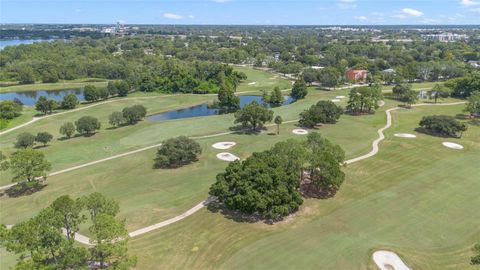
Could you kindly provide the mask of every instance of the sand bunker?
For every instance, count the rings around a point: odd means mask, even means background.
[[[333,99],[330,101],[335,102],[340,102],[342,100],[338,99]]]
[[[234,142],[220,142],[213,144],[212,147],[218,149],[228,149],[236,145],[236,143]]]
[[[401,259],[398,255],[393,252],[389,251],[377,251],[373,253],[373,259],[378,267],[382,270],[411,270]]]
[[[292,130],[293,133],[299,135],[304,135],[308,134],[308,131],[304,129],[296,129]]]
[[[395,133],[394,136],[404,138],[416,138],[416,135],[407,133]]]
[[[442,145],[449,148],[454,149],[455,149],[459,150],[465,148],[461,145],[456,143],[450,142],[443,142]]]
[[[249,83],[247,84],[249,85],[254,85],[258,82],[251,82]]]
[[[336,96],[336,99],[341,99],[345,98],[345,96]]]
[[[228,161],[230,162],[231,161],[239,160],[240,158],[230,153],[224,152],[217,154],[216,157],[221,160]]]

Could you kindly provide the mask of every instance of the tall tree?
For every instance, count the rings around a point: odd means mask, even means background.
[[[17,182],[21,182],[26,180],[28,182],[34,181],[38,178],[46,179],[47,175],[47,172],[51,170],[51,164],[46,159],[43,153],[34,150],[30,148],[22,150],[19,150],[11,155],[10,159],[10,163],[11,169],[13,176],[13,181]]]
[[[73,200],[67,195],[63,195],[54,201],[51,206],[55,213],[61,217],[62,223],[62,228],[64,228],[66,232],[67,239],[74,242],[75,236],[79,229],[79,225],[86,220],[85,216],[81,214],[83,207],[83,203],[81,199]]]
[[[241,123],[245,127],[250,127],[254,131],[263,126],[267,122],[272,121],[273,115],[273,111],[266,108],[255,101],[248,104],[243,108],[234,114],[235,119],[234,123]]]
[[[303,78],[301,78],[296,81],[295,82],[292,88],[291,95],[291,97],[295,100],[297,100],[305,98],[307,96],[308,92],[307,86]]]
[[[466,107],[464,110],[465,111],[471,114],[469,115],[472,117],[480,115],[480,91],[475,91],[467,98],[467,102]]]
[[[279,135],[280,131],[280,125],[282,124],[283,120],[281,116],[277,115],[274,119],[274,122],[277,126],[277,135]]]
[[[25,149],[29,147],[33,147],[35,144],[35,137],[33,134],[26,132],[22,132],[24,133],[21,133],[16,137],[15,148],[21,148]]]

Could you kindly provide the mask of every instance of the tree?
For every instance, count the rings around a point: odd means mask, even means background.
[[[53,139],[53,135],[47,132],[40,132],[36,134],[35,141],[43,144],[44,146],[45,147],[48,143],[49,142]]]
[[[97,89],[94,85],[85,85],[84,90],[84,99],[89,102],[94,102],[99,100],[100,98]]]
[[[77,132],[83,135],[89,135],[100,129],[101,125],[97,118],[96,118],[89,116],[83,116],[75,122],[75,124]]]
[[[339,106],[335,105],[332,101],[319,101],[317,104],[313,105],[307,110],[306,110],[300,114],[300,118],[299,123],[302,126],[311,128],[315,126],[320,123],[324,123],[335,124],[343,113],[343,109]]]
[[[10,165],[13,176],[13,182],[21,182],[26,180],[28,182],[34,181],[38,178],[46,179],[47,173],[51,169],[51,165],[46,159],[43,153],[34,150],[30,148],[29,149],[19,150],[11,155],[10,160]]]
[[[311,84],[317,79],[317,72],[316,70],[311,68],[306,68],[302,73],[302,77],[306,83]]]
[[[130,88],[129,84],[125,81],[121,80],[123,81],[119,81],[116,83],[116,87],[118,91],[118,96],[123,97],[127,96],[130,90]]]
[[[274,122],[277,126],[277,135],[279,135],[280,131],[279,129],[281,124],[282,124],[283,120],[281,116],[277,115],[274,119]]]
[[[64,96],[62,101],[61,103],[61,107],[64,109],[74,109],[79,103],[77,96],[74,94],[69,94],[65,96]]]
[[[112,216],[116,216],[119,211],[119,206],[117,202],[112,199],[106,197],[102,194],[98,192],[95,192],[85,197],[83,202],[90,214],[92,222],[96,220],[97,215],[102,214],[106,214]]]
[[[21,68],[18,72],[18,79],[21,84],[31,84],[35,83],[35,78],[33,69],[30,67],[23,67],[25,68]]]
[[[139,121],[143,119],[146,115],[147,112],[145,107],[142,105],[134,105],[130,107],[126,107],[122,110],[123,118],[130,124],[135,124]]]
[[[476,71],[477,72],[473,72],[462,78],[458,78],[452,79],[446,82],[445,86],[449,87],[452,91],[452,96],[460,98],[465,98],[469,97],[472,93],[479,90],[480,88],[480,72]]]
[[[446,87],[440,84],[435,84],[433,88],[429,91],[428,92],[428,96],[429,94],[430,98],[433,98],[435,103],[437,103],[438,98],[445,98],[449,97],[450,93],[450,90]]]
[[[117,127],[121,125],[125,122],[126,119],[124,117],[122,112],[113,112],[109,117],[109,122],[113,127]]]
[[[475,91],[467,98],[467,102],[466,107],[464,110],[465,112],[469,112],[471,117],[473,117],[476,115],[480,115],[480,91]]]
[[[5,100],[0,102],[0,118],[3,119],[12,119],[16,117],[20,116],[23,109],[23,105],[11,100]]]
[[[350,91],[349,96],[348,104],[346,110],[353,114],[369,113],[373,113],[378,107],[378,102],[383,99],[381,88],[377,86],[371,86],[367,87],[360,87],[354,88]]]
[[[403,95],[402,100],[408,107],[410,107],[418,101],[419,97],[417,92],[413,90],[409,90]]]
[[[41,112],[45,114],[49,113],[51,114],[52,113],[54,109],[56,109],[58,105],[56,101],[54,100],[48,100],[46,97],[42,96],[41,95],[35,104],[35,106],[36,110]]]
[[[103,100],[108,99],[109,95],[109,93],[107,89],[108,88],[101,87],[96,89],[98,99],[101,100]]]
[[[62,223],[62,228],[64,228],[66,232],[67,239],[73,242],[75,238],[75,234],[79,231],[79,226],[82,222],[86,220],[85,216],[81,214],[84,207],[82,199],[72,200],[69,195],[64,195],[57,198],[51,205],[52,209],[60,216]]]
[[[23,148],[25,149],[29,147],[33,147],[35,143],[35,136],[30,133],[26,132],[22,132],[24,133],[21,133],[16,137],[15,148]]]
[[[65,123],[60,127],[59,133],[67,137],[67,138],[71,138],[75,131],[75,127],[73,123],[69,122]]]
[[[318,75],[318,79],[322,86],[327,87],[334,87],[338,84],[340,75],[338,71],[335,68],[331,67],[327,67],[319,71]]]
[[[445,115],[435,115],[431,116],[424,116],[419,123],[420,126],[431,133],[436,135],[452,137],[462,137],[458,135],[459,132],[463,132],[467,130],[467,125],[458,121],[454,117]]]
[[[125,227],[124,221],[117,220],[114,216],[102,213],[96,216],[92,226],[89,229],[92,234],[96,244],[95,246],[91,248],[91,255],[93,260],[99,263],[101,269],[107,267],[110,269],[127,269],[136,265],[136,258],[127,255],[128,250],[127,246],[128,242],[128,233]]]
[[[173,168],[182,166],[188,164],[197,160],[198,155],[200,155],[202,151],[201,147],[197,142],[185,136],[179,136],[181,137],[173,138],[169,139],[162,144],[158,150],[156,156],[154,166],[156,168]]]
[[[118,94],[118,92],[117,83],[113,81],[109,81],[107,85],[107,90],[109,94],[109,95],[114,96]]]
[[[234,115],[235,119],[234,124],[241,123],[245,127],[250,126],[251,130],[255,131],[263,126],[267,122],[272,121],[273,115],[273,111],[270,110],[264,107],[255,101],[253,101],[245,106],[245,107],[238,111]]]
[[[304,80],[301,78],[295,82],[292,88],[291,95],[291,97],[295,100],[297,100],[305,98],[307,96],[308,92],[307,86]]]
[[[227,89],[221,88],[218,93],[219,106],[223,108],[225,108],[229,110],[238,110],[240,107],[240,99],[234,93],[234,91]]]
[[[396,99],[401,100],[405,95],[408,91],[412,90],[412,86],[409,84],[398,84],[394,86],[392,90],[393,94]]]
[[[273,105],[277,106],[282,105],[285,100],[279,87],[277,86],[276,86],[271,94],[269,99],[268,102],[269,103]]]
[[[293,166],[289,166],[288,159],[274,153],[270,150],[254,153],[244,161],[236,161],[229,163],[225,171],[217,175],[216,182],[210,187],[210,195],[217,197],[218,201],[224,204],[226,208],[238,211],[244,214],[252,215],[271,220],[279,220],[283,217],[295,212],[303,202],[298,188],[300,183],[300,171]],[[291,157],[293,161],[295,157]]]
[[[345,176],[340,167],[345,158],[345,153],[340,146],[332,144],[329,140],[322,138],[319,133],[313,132],[308,135],[307,140],[304,145],[309,154],[307,156],[308,164],[306,167],[311,182],[317,187],[329,193],[333,193],[336,192],[344,181]]]

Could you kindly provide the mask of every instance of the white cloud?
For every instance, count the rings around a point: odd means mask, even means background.
[[[395,14],[389,17],[397,19],[403,19],[407,17],[403,14]]]
[[[460,3],[463,6],[468,7],[473,6],[479,4],[478,2],[471,0],[461,0]]]
[[[418,17],[423,16],[423,12],[420,11],[415,9],[409,8],[405,8],[401,10],[401,14],[402,13],[408,16]]]
[[[193,15],[188,15],[187,17],[190,19],[194,19],[196,17]]]
[[[368,20],[369,19],[365,16],[356,16],[354,17],[357,21],[358,20],[363,22]]]
[[[224,3],[232,1],[230,0],[210,0],[213,2],[220,3]]]
[[[475,9],[471,9],[471,11],[480,15],[480,8],[473,8]]]
[[[339,0],[340,2],[347,3],[352,3],[356,1],[357,0]]]
[[[164,12],[163,17],[169,19],[179,20],[184,18],[184,16],[178,14],[170,13],[165,13]]]

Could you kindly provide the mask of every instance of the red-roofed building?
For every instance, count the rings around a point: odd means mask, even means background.
[[[360,81],[364,81],[366,80],[368,75],[368,71],[366,70],[356,70],[350,69],[345,72],[345,75],[348,81],[356,82]]]

